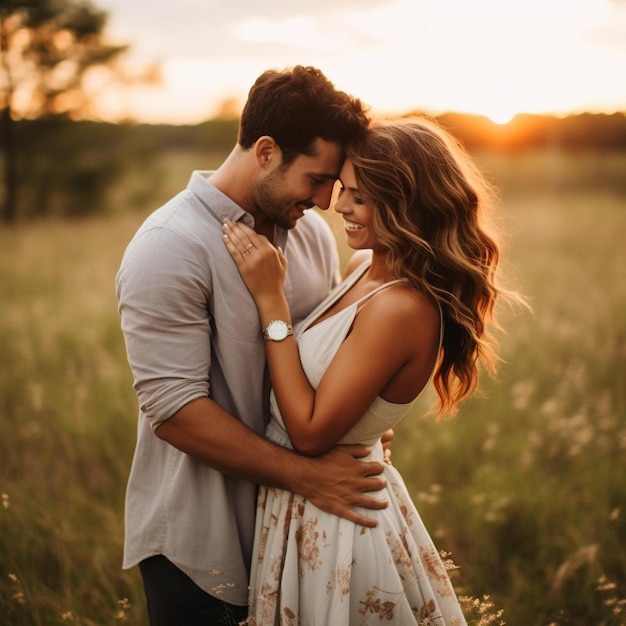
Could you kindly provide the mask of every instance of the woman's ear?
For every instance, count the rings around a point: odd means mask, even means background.
[[[272,137],[268,136],[262,136],[255,142],[255,157],[258,166],[262,168],[274,167],[277,164],[282,160],[282,154],[278,145]]]

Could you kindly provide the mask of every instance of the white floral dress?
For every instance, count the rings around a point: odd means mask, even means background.
[[[445,568],[397,470],[385,463],[386,493],[379,495],[388,499],[389,505],[384,511],[367,511],[368,515],[378,520],[377,528],[366,528],[320,510],[300,496],[280,489],[262,487],[259,492],[249,600],[250,610],[248,623],[254,626],[348,626],[379,624],[434,626],[461,626],[466,624]],[[367,268],[367,263],[349,276],[295,331],[303,367],[313,387],[317,386],[337,350],[349,331],[360,304],[375,292],[310,328],[310,324],[356,282]],[[361,443],[375,446],[366,460],[384,460],[380,436],[407,413],[411,405],[392,404],[378,397],[357,425],[343,438],[342,443]],[[266,433],[270,439],[284,446],[291,447],[276,401],[272,395],[272,418]],[[380,286],[376,291],[396,282]]]

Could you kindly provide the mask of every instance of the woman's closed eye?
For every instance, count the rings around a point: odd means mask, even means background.
[[[343,185],[339,184],[338,197],[341,197],[344,193],[344,192],[348,191],[350,195],[353,202],[360,205],[365,204],[365,202],[355,189],[346,189]]]

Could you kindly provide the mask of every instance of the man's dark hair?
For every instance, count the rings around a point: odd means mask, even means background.
[[[245,149],[250,148],[259,137],[266,135],[272,137],[281,149],[285,165],[292,162],[298,154],[312,155],[314,139],[319,138],[345,145],[361,136],[369,126],[369,119],[360,100],[336,89],[319,69],[299,65],[289,69],[266,71],[258,78],[252,87],[240,118],[238,142]]]

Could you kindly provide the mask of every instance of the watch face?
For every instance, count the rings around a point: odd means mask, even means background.
[[[285,339],[288,335],[288,326],[285,322],[278,320],[273,321],[269,324],[267,329],[269,337],[274,340],[279,341]]]
[[[282,320],[272,320],[268,325],[264,333],[266,339],[269,339],[275,341],[281,341],[283,340],[292,333],[291,326],[286,322]]]

